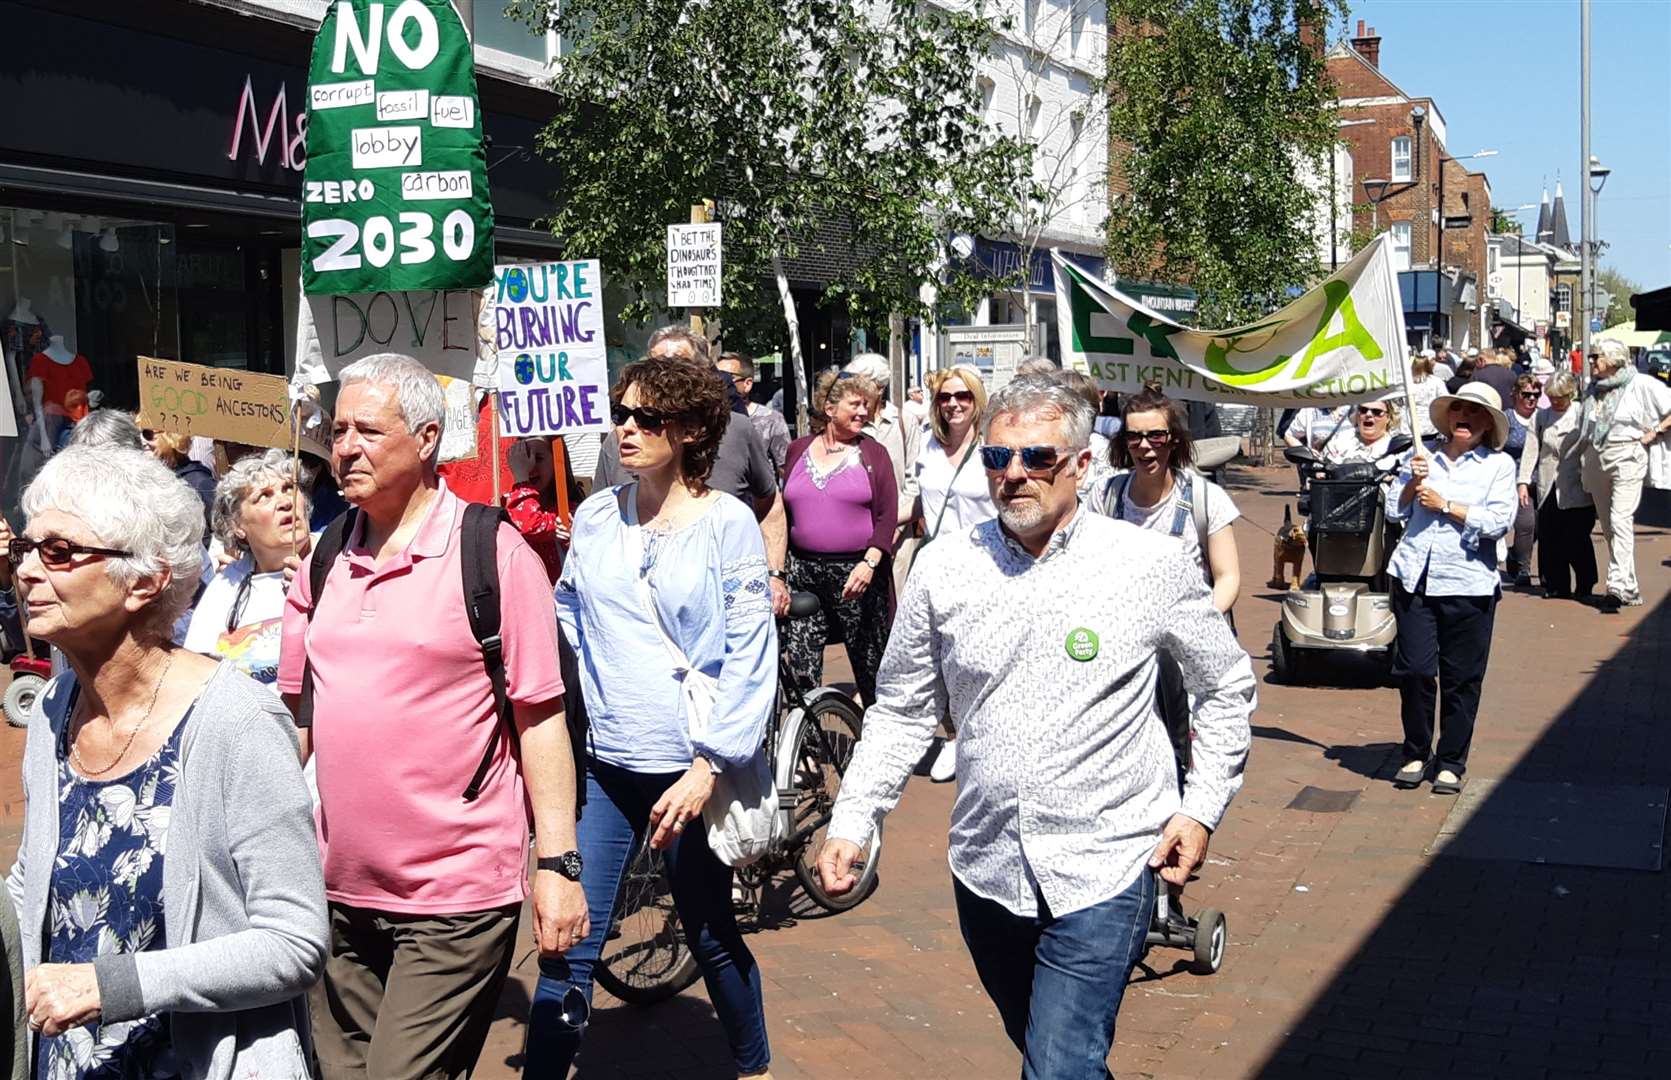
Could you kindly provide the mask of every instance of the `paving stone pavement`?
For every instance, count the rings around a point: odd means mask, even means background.
[[[1452,857],[1432,852],[1454,800],[1389,786],[1399,734],[1397,695],[1360,667],[1328,687],[1290,688],[1263,682],[1247,783],[1215,837],[1209,862],[1186,901],[1227,911],[1231,945],[1223,972],[1210,978],[1188,973],[1183,952],[1155,949],[1128,987],[1110,1066],[1120,1078],[1627,1077],[1671,1076],[1671,950],[1664,932],[1671,910],[1666,874]],[[765,901],[766,925],[748,938],[762,968],[777,1078],[1015,1077],[1019,1063],[975,977],[958,934],[944,848],[952,788],[915,780],[888,825],[879,892],[855,910],[832,918],[813,912],[787,876]],[[1671,516],[1660,501],[1639,524],[1638,565],[1648,606],[1614,614],[1510,591],[1500,610],[1469,777],[1480,780],[1671,787],[1671,738],[1665,723],[1671,690],[1671,604],[1667,600]],[[575,1078],[730,1078],[727,1050],[700,983],[675,1000],[649,1008],[626,1007],[602,994]],[[1277,596],[1265,588],[1274,529],[1292,485],[1286,469],[1237,469],[1230,486],[1247,519],[1236,526],[1245,582],[1237,613],[1240,635],[1264,678]],[[515,1075],[536,963],[525,937],[477,1076]],[[0,844],[11,847],[21,804],[13,768],[0,769]],[[22,741],[0,731],[0,757],[14,762]]]

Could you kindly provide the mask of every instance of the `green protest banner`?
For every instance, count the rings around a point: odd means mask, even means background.
[[[303,289],[310,295],[441,290],[485,287],[493,277],[493,224],[470,38],[450,0],[336,0],[329,7],[315,39],[309,71],[307,149],[303,194]]]
[[[1278,407],[1348,403],[1385,398],[1403,392],[1409,367],[1397,275],[1392,266],[1389,238],[1383,235],[1316,287],[1257,323],[1220,331],[1189,329],[1102,281],[1053,251],[1059,329],[1064,366],[1085,372],[1107,390],[1130,394],[1154,383],[1175,399],[1247,403]]]

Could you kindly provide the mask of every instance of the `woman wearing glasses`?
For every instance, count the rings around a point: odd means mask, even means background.
[[[71,668],[44,689],[29,730],[23,765],[26,800],[23,837],[7,884],[24,932],[25,1002],[41,1076],[244,1077],[309,1075],[304,993],[322,971],[327,937],[325,900],[311,802],[303,780],[295,730],[280,700],[236,669],[171,645],[170,627],[193,598],[202,558],[203,504],[163,463],[140,451],[70,447],[49,461],[23,497],[28,526],[9,546],[30,633],[61,649]]]
[[[1406,531],[1389,562],[1398,637],[1392,674],[1399,684],[1404,732],[1403,765],[1394,777],[1395,787],[1415,788],[1431,775],[1434,794],[1456,794],[1461,790],[1490,649],[1495,609],[1499,594],[1498,543],[1510,527],[1517,508],[1514,463],[1502,450],[1510,429],[1495,389],[1476,381],[1432,402],[1430,416],[1446,440],[1433,455],[1418,453],[1406,461],[1395,482],[1397,497],[1388,499],[1387,519],[1407,522]],[[1434,756],[1434,711],[1438,704],[1438,746]]]
[[[1583,445],[1580,423],[1582,410],[1571,408],[1577,389],[1577,380],[1569,370],[1553,373],[1542,389],[1551,404],[1529,423],[1518,472],[1519,504],[1535,509],[1539,577],[1545,598],[1589,598],[1599,578],[1591,534],[1597,518],[1592,497],[1585,489],[1582,472]]]
[[[714,856],[701,817],[720,771],[747,766],[761,750],[777,689],[777,647],[762,533],[749,506],[707,484],[728,421],[733,422],[721,378],[708,366],[684,359],[651,358],[627,365],[610,395],[622,465],[637,479],[593,494],[578,508],[555,599],[563,631],[577,655],[581,689],[589,717],[583,813],[577,826],[581,881],[590,911],[588,937],[561,956],[543,957],[528,1026],[524,1074],[539,1078],[567,1076],[588,1020],[594,968],[612,926],[612,910],[624,870],[648,833],[652,848],[668,852],[673,901],[741,1076],[766,1076],[770,1058],[759,970],[734,921],[731,868]],[[694,730],[682,695],[679,667],[706,675],[714,687],[710,720]]]
[[[823,651],[831,627],[846,649],[857,685],[867,708],[875,699],[875,682],[891,623],[892,582],[889,564],[898,516],[897,492],[891,460],[883,446],[863,432],[871,403],[881,389],[868,376],[827,371],[818,381],[813,397],[815,433],[792,442],[787,450],[783,496],[788,524],[787,583],[791,591],[812,592],[821,600],[819,612],[788,624],[787,658],[796,676],[815,685],[821,682]]]
[[[1239,593],[1239,561],[1231,524],[1241,515],[1226,491],[1191,468],[1194,450],[1186,414],[1180,405],[1156,390],[1146,390],[1125,399],[1122,429],[1110,445],[1111,464],[1120,471],[1104,482],[1088,499],[1090,506],[1100,513],[1176,537],[1199,566],[1212,589],[1215,607],[1222,613],[1230,612]]]
[[[1509,423],[1509,436],[1503,448],[1514,463],[1518,475],[1531,424],[1535,420],[1542,391],[1537,378],[1529,373],[1516,376],[1510,409],[1505,412]],[[1515,587],[1531,586],[1531,559],[1536,536],[1536,511],[1529,498],[1521,498],[1512,527],[1512,540],[1508,554],[1506,570]]]
[[[1354,408],[1354,423],[1334,434],[1322,448],[1320,455],[1327,464],[1375,462],[1388,455],[1393,430],[1398,427],[1401,419],[1397,406],[1389,400],[1362,403]]]
[[[917,456],[910,484],[917,490],[912,514],[922,541],[917,551],[940,535],[961,536],[975,526],[998,516],[984,471],[976,457],[980,444],[980,432],[988,398],[978,371],[967,365],[931,372],[927,378],[930,432]],[[943,738],[938,736],[927,757],[929,778],[938,784],[951,781],[956,775],[955,736]]]

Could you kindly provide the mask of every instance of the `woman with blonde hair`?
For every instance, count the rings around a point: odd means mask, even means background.
[[[147,450],[170,469],[197,494],[204,506],[205,524],[209,523],[213,505],[216,483],[213,472],[201,463],[189,457],[192,436],[145,428],[140,431]]]
[[[987,393],[976,369],[968,366],[958,366],[930,373],[927,382],[931,407],[929,415],[930,434],[924,442],[912,474],[918,497],[912,512],[926,544],[948,529],[958,533],[997,516],[985,475],[978,462],[971,462],[980,444],[980,430],[987,403]]]
[[[869,376],[828,370],[818,379],[812,399],[815,433],[793,441],[786,452],[783,497],[787,521],[787,585],[791,591],[811,592],[821,600],[818,613],[789,623],[787,653],[794,675],[815,685],[822,680],[823,649],[830,631],[846,647],[854,676],[866,706],[874,701],[876,676],[891,623],[892,588],[890,563],[898,517],[897,491],[891,460],[884,446],[864,432],[871,405],[881,390]]]

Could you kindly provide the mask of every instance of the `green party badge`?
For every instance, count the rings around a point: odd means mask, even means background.
[[[1090,629],[1079,627],[1069,632],[1065,640],[1065,649],[1070,658],[1080,662],[1088,662],[1097,656],[1100,648],[1100,641],[1098,635]]]

